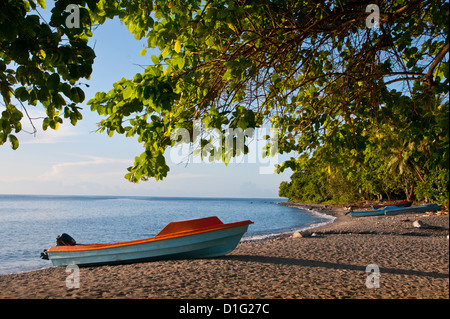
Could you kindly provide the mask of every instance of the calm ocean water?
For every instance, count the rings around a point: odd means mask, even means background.
[[[69,234],[79,243],[106,243],[140,239],[155,236],[165,225],[173,221],[212,216],[217,216],[225,223],[250,219],[254,222],[242,240],[252,240],[261,239],[271,235],[312,227],[332,221],[329,216],[275,204],[282,199],[177,198],[159,197],[86,196],[45,196],[23,195],[0,195],[0,274],[13,273],[51,267],[51,262],[39,258],[41,251],[55,245],[56,236],[64,232]]]

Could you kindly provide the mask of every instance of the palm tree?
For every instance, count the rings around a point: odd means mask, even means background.
[[[412,152],[423,150],[423,145],[417,145],[413,142],[403,140],[403,141],[397,139],[389,148],[389,152],[387,158],[387,172],[401,177],[403,181],[404,190],[408,200],[410,200],[413,196],[416,183],[416,177],[418,177],[423,182],[424,182],[418,163],[411,159]]]

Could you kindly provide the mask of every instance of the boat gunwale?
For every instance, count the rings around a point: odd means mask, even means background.
[[[404,213],[424,212],[429,211],[433,211],[440,210],[442,207],[436,204],[421,204],[421,205],[406,207],[395,207],[391,208],[385,207],[378,209],[363,211],[354,211],[350,212],[351,216],[354,217],[380,216],[386,216]]]
[[[372,205],[373,210],[374,209],[377,209],[391,206],[395,206],[404,207],[403,205],[411,204],[415,201],[409,200],[402,200],[400,201],[395,202],[397,203],[390,204]],[[411,205],[410,206],[406,206],[406,207],[410,207]]]
[[[182,231],[174,233],[162,235],[157,235],[153,237],[115,243],[101,243],[83,244],[72,246],[54,246],[49,248],[47,252],[48,253],[77,252],[95,250],[109,249],[143,244],[153,242],[183,237],[226,229],[235,228],[247,225],[253,224],[253,222],[249,220],[223,224],[210,227],[204,227],[204,228]]]

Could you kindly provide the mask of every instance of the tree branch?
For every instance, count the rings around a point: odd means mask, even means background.
[[[430,86],[435,86],[436,84],[434,80],[433,79],[433,74],[435,69],[449,51],[449,43],[447,43],[441,51],[436,57],[432,64],[431,64],[425,77],[427,80]]]

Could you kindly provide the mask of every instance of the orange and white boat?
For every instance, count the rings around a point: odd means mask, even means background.
[[[234,250],[247,230],[249,225],[253,223],[249,220],[225,224],[216,216],[203,218],[173,222],[164,227],[156,236],[149,238],[123,242],[102,244],[59,245],[51,247],[42,253],[40,257],[50,260],[54,266],[74,264],[87,266],[92,265],[117,264],[129,263],[165,259],[207,258],[224,255]]]

